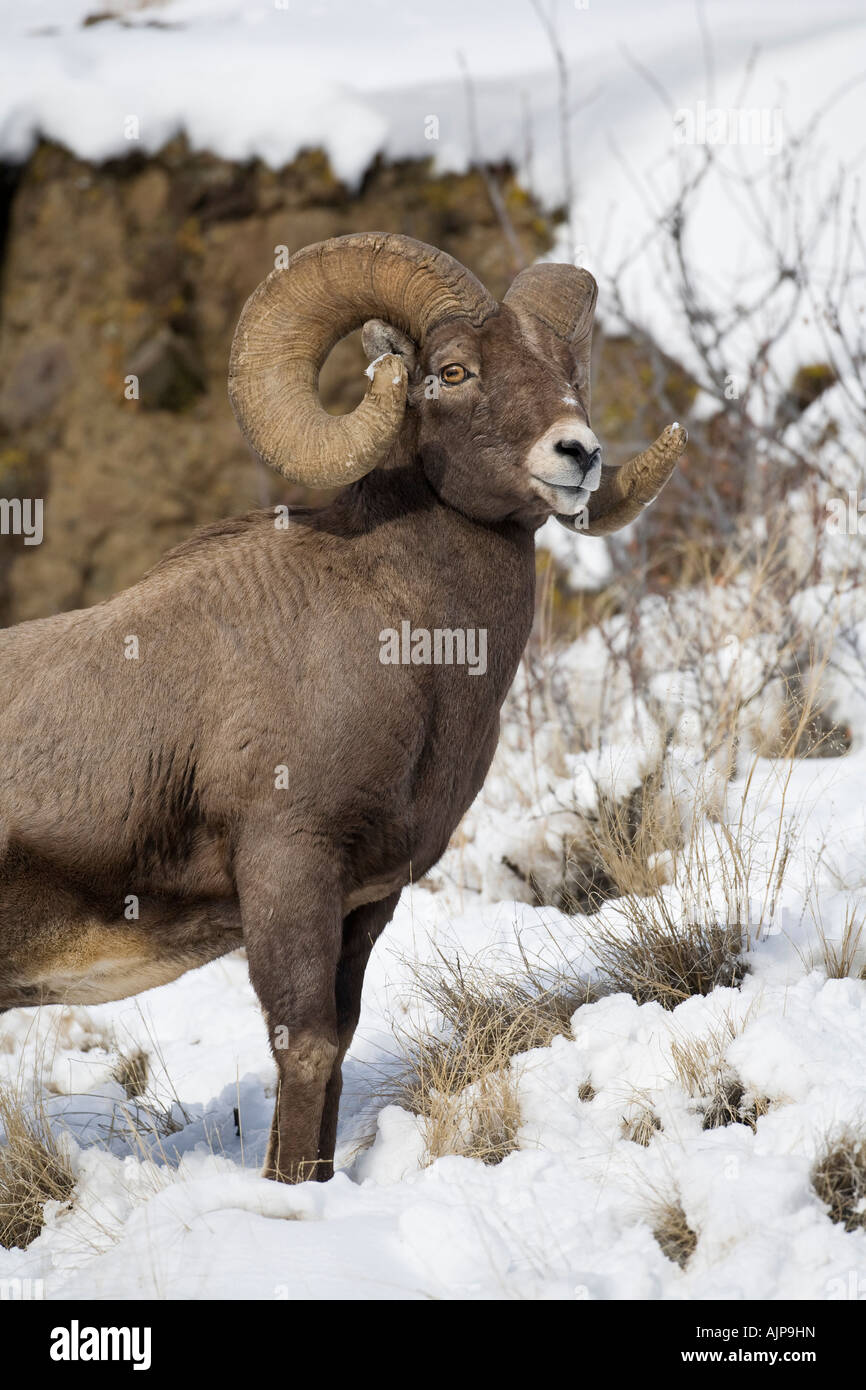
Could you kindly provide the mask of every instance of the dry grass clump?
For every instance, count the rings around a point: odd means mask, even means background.
[[[819,1198],[826,1205],[831,1220],[842,1225],[848,1232],[866,1229],[866,1139],[851,1133],[845,1133],[827,1145],[826,1149],[813,1168],[811,1176],[812,1185]]]
[[[696,791],[695,819],[675,864],[676,896],[658,878],[643,897],[631,892],[620,900],[616,915],[599,921],[592,939],[603,991],[628,992],[640,1003],[657,1002],[670,1010],[693,995],[706,995],[717,987],[739,987],[749,969],[742,959],[761,923],[772,918],[792,851],[792,833],[781,816],[769,866],[756,860],[757,845],[744,819],[748,785],[738,819],[725,820],[713,811],[708,795]]]
[[[150,1071],[149,1056],[141,1047],[132,1047],[128,1050],[119,1052],[112,1074],[112,1079],[121,1086],[129,1099],[133,1100],[145,1094],[148,1086]]]
[[[505,1059],[502,1066],[492,1066],[469,1087],[454,1093],[439,1089],[440,1085],[448,1086],[451,1077],[431,1077],[432,1086],[427,1093],[424,1115],[427,1163],[448,1153],[477,1158],[494,1166],[517,1149],[517,1133],[520,1123],[520,1111],[515,1079]]]
[[[795,947],[806,972],[822,966],[828,979],[852,979],[866,980],[866,940],[863,935],[866,924],[866,913],[855,903],[847,903],[840,930],[828,925],[825,919],[825,907],[814,878],[803,911],[803,917],[812,916],[820,945],[814,947],[811,943]]]
[[[631,1112],[623,1117],[622,1126],[623,1137],[643,1147],[648,1147],[654,1135],[662,1131],[662,1122],[647,1102],[641,1102],[633,1108]]]
[[[101,1138],[107,1145],[119,1139],[129,1150],[144,1158],[152,1148],[165,1160],[168,1156],[161,1141],[179,1132],[190,1122],[191,1117],[176,1095],[167,1096],[151,1088],[146,1054],[140,1054],[143,1064],[136,1054],[120,1058],[111,1078],[124,1087],[128,1102],[117,1102],[113,1108],[109,1120],[101,1129]]]
[[[573,813],[580,822],[580,832],[570,837],[563,835],[560,859],[557,869],[538,872],[507,857],[503,862],[531,890],[535,906],[551,906],[569,915],[597,913],[605,902],[628,895],[644,896],[656,891],[660,884],[658,856],[681,847],[682,837],[678,814],[664,783],[664,771],[661,766],[649,774],[629,794],[618,801],[599,786],[596,790],[596,804],[592,812],[566,805],[562,809]]]
[[[404,1034],[400,1039],[406,1061],[405,1069],[384,1087],[384,1097],[424,1119],[427,1162],[446,1154],[476,1157],[494,1165],[515,1149],[520,1120],[515,1071],[511,1066],[512,1059],[534,1048],[548,1046],[555,1036],[570,1036],[570,1019],[576,1009],[596,996],[585,982],[564,977],[553,985],[545,984],[530,973],[526,977],[488,974],[476,966],[465,968],[459,961],[444,961],[438,966],[415,969],[416,994],[440,1016],[445,1027],[441,1033],[424,1030]]]
[[[576,841],[566,847],[562,889],[555,906],[568,913],[596,913],[607,900],[633,895],[641,897],[654,893],[660,884],[656,860],[658,854],[680,848],[682,841],[680,825],[670,798],[664,791],[662,769],[657,769],[645,778],[629,796],[619,802],[599,793],[596,812],[588,824],[588,839],[583,843]]]
[[[765,1096],[748,1097],[740,1079],[734,1076],[721,1079],[716,1089],[709,1099],[704,1114],[703,1129],[708,1129],[720,1127],[730,1124],[746,1124],[754,1131],[760,1118],[768,1113],[771,1103]]]
[[[530,1049],[549,1045],[555,1036],[571,1037],[570,1019],[580,1006],[597,998],[597,993],[588,982],[561,970],[545,982],[525,959],[525,973],[487,972],[478,963],[466,967],[458,960],[443,960],[437,967],[416,969],[415,978],[419,997],[434,1007],[451,1029],[455,1041],[472,1034],[480,1054],[515,1056]]]
[[[657,1002],[669,1010],[693,995],[706,995],[718,986],[735,987],[741,983],[747,968],[740,959],[744,946],[743,932],[738,925],[697,922],[677,922],[666,912],[656,912],[658,900],[635,900],[629,904],[626,926],[619,932],[611,926],[601,925],[592,943],[603,981],[610,991],[630,993],[638,1003]]]
[[[741,1080],[727,1063],[724,1054],[729,1043],[737,1034],[738,1028],[729,1017],[720,1027],[704,1037],[677,1039],[672,1043],[671,1056],[677,1081],[688,1094],[700,1103],[705,1130],[733,1124],[745,1124],[754,1130],[760,1117],[768,1112],[771,1102],[765,1097],[749,1097]]]
[[[0,1145],[0,1247],[25,1249],[39,1234],[44,1223],[44,1204],[50,1200],[68,1202],[76,1182],[71,1167],[54,1138],[44,1109],[36,1098],[28,1105],[20,1093],[7,1086],[0,1089],[0,1127],[4,1133]]]
[[[107,1126],[103,1131],[103,1141],[109,1143],[120,1138],[132,1151],[144,1156],[152,1146],[166,1159],[161,1141],[184,1128],[191,1118],[169,1074],[159,1042],[139,1008],[139,1013],[146,1035],[146,1043],[139,1042],[137,1036],[130,1031],[125,1040],[112,1036],[110,1047],[115,1058],[111,1079],[123,1088],[129,1103],[118,1103],[114,1108]]]
[[[143,1157],[152,1146],[163,1158],[167,1156],[161,1141],[180,1131],[190,1122],[191,1116],[180,1103],[151,1092],[129,1094],[129,1104],[118,1103],[112,1112],[109,1121],[101,1130],[101,1137],[105,1145],[119,1139],[132,1151]]]
[[[794,759],[818,757],[823,758],[846,756],[852,745],[851,727],[835,722],[818,693],[818,684],[826,665],[827,658],[817,658],[813,652],[800,670],[799,658],[790,668],[782,670],[778,680],[781,687],[779,716],[771,726],[755,732],[754,750],[760,757]]]
[[[820,925],[821,951],[824,967],[828,978],[844,979],[854,976],[861,979],[866,979],[866,962],[862,961],[860,943],[866,919],[862,913],[858,914],[854,906],[849,906],[846,911],[845,919],[841,936],[838,941],[829,939]]]
[[[698,1235],[690,1226],[681,1203],[677,1198],[658,1203],[651,1213],[653,1235],[666,1258],[677,1264],[681,1269],[685,1269],[697,1247]]]

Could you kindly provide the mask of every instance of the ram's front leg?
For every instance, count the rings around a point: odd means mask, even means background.
[[[342,939],[341,897],[333,849],[309,836],[284,840],[249,838],[236,859],[236,876],[251,981],[261,1002],[278,1071],[278,1092],[264,1175],[280,1181],[296,1182],[315,1177],[326,1090],[338,1052],[335,984]]]
[[[356,908],[346,916],[342,928],[342,948],[336,974],[336,1008],[338,1051],[326,1091],[319,1143],[319,1161],[315,1176],[318,1181],[326,1181],[333,1173],[333,1163],[337,1132],[339,1105],[342,1088],[342,1064],[353,1037],[360,1015],[364,975],[369,957],[376,940],[390,920],[401,896],[398,891],[385,899]]]

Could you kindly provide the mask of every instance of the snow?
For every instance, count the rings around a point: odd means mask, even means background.
[[[863,1236],[847,1235],[828,1221],[808,1182],[810,1164],[823,1138],[844,1123],[861,1120],[866,1093],[866,991],[862,982],[825,980],[815,971],[792,988],[755,983],[682,1005],[672,1013],[619,996],[583,1008],[573,1043],[562,1039],[521,1059],[521,1149],[495,1168],[454,1156],[419,1169],[423,1145],[415,1118],[391,1105],[380,1112],[376,1142],[351,1176],[340,1172],[330,1184],[281,1189],[241,1166],[237,1142],[225,1133],[230,1100],[239,1099],[253,1135],[247,1141],[246,1164],[260,1160],[268,1109],[261,1081],[250,1077],[211,1111],[210,1137],[185,1152],[183,1131],[165,1147],[182,1152],[155,1175],[146,1162],[91,1147],[79,1151],[76,1208],[50,1217],[44,1232],[27,1252],[0,1252],[0,1277],[43,1277],[48,1297],[205,1298],[594,1298],[824,1297],[830,1280],[846,1276],[866,1255]],[[707,1131],[672,1077],[671,1040],[710,1026],[724,1009],[749,1020],[727,1054],[753,1093],[784,1098],[784,1107],[760,1119],[755,1135],[743,1126]],[[664,1259],[647,1223],[651,1193],[669,1191],[672,1174],[686,1214],[702,1238],[686,1274]],[[622,1119],[636,1093],[654,1104],[665,1134],[646,1150],[622,1138]],[[219,1017],[245,1017],[253,1034],[260,1021],[248,993],[229,994],[221,985]],[[195,1008],[201,1017],[213,988],[201,982]],[[579,1087],[589,1078],[596,1092],[591,1102],[578,1100]],[[225,1152],[211,1152],[221,1119]],[[269,1073],[262,1047],[258,1076]]]
[[[602,589],[610,580],[613,574],[613,565],[607,543],[603,537],[581,536],[579,544],[575,544],[574,535],[562,527],[555,519],[551,517],[537,533],[537,544],[552,555],[567,586],[576,591],[596,591]]]

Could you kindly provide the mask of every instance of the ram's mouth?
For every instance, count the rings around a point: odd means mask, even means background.
[[[536,477],[535,481],[542,484],[557,512],[571,514],[585,505],[591,495],[591,490],[583,485],[574,485],[554,484],[548,480]]]
[[[571,516],[582,510],[597,487],[600,476],[600,467],[597,478],[595,470],[590,471],[578,485],[556,481],[533,474],[532,479],[540,488],[545,499],[553,508],[555,513]]]

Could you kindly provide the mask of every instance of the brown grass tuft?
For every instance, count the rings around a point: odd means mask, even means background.
[[[702,1038],[677,1039],[672,1043],[671,1054],[677,1081],[688,1094],[700,1103],[705,1130],[733,1124],[746,1124],[754,1130],[760,1117],[768,1112],[771,1103],[766,1097],[752,1097],[748,1095],[742,1082],[725,1060],[724,1054],[728,1044],[737,1034],[738,1028],[729,1017],[717,1030]]]
[[[443,961],[440,966],[415,970],[417,997],[433,1007],[445,1025],[442,1034],[426,1031],[406,1033],[399,1039],[407,1062],[403,1071],[383,1089],[382,1096],[424,1119],[427,1162],[448,1153],[477,1157],[495,1164],[516,1148],[516,1136],[520,1121],[515,1072],[510,1061],[535,1047],[548,1046],[555,1036],[570,1036],[570,1018],[579,1006],[595,997],[587,984],[572,978],[547,987],[531,975],[524,977],[486,974],[477,966],[466,968],[458,961]]]
[[[814,690],[809,690],[809,683],[815,684],[816,672],[807,668],[807,678],[797,669],[784,671],[780,678],[782,689],[782,704],[780,716],[773,726],[756,735],[754,742],[755,751],[760,757],[794,759],[818,757],[845,757],[852,745],[852,735],[849,727],[835,723]],[[827,658],[817,664],[822,675]]]
[[[844,1226],[847,1232],[866,1229],[866,1138],[847,1133],[827,1145],[825,1151],[813,1168],[811,1176],[813,1188],[822,1202],[826,1205],[831,1220]]]
[[[25,1249],[38,1236],[44,1223],[44,1204],[50,1200],[69,1202],[76,1182],[68,1160],[58,1147],[42,1105],[35,1098],[32,1104],[27,1104],[16,1090],[0,1087],[0,1126],[4,1132],[0,1148],[0,1247]]]
[[[654,1135],[662,1131],[662,1125],[659,1118],[648,1103],[640,1103],[628,1114],[623,1117],[622,1126],[623,1137],[643,1147],[648,1147]]]
[[[828,978],[846,978],[857,975],[860,979],[866,979],[866,962],[862,963],[858,972],[857,966],[861,956],[860,943],[866,919],[862,913],[858,915],[854,907],[850,905],[847,910],[841,939],[837,942],[828,939],[819,923],[819,927],[823,962]]]
[[[660,913],[653,911],[661,899],[630,902],[626,927],[621,933],[604,924],[598,928],[593,945],[604,983],[611,992],[629,992],[639,1003],[656,1002],[671,1010],[692,995],[706,995],[718,986],[737,987],[747,972],[739,957],[744,948],[743,932],[737,925],[675,921],[666,909]]]
[[[147,1090],[150,1072],[149,1055],[142,1049],[138,1047],[119,1053],[111,1078],[122,1087],[129,1099],[133,1100],[143,1095]]]
[[[677,1264],[681,1269],[685,1269],[697,1247],[698,1235],[689,1225],[682,1205],[678,1199],[661,1202],[654,1209],[652,1215],[652,1228],[654,1236],[666,1258]]]
[[[682,848],[681,826],[670,798],[665,789],[661,766],[645,777],[632,794],[620,803],[599,793],[596,812],[589,826],[589,844],[579,854],[575,848],[570,851],[569,874],[570,891],[561,906],[564,911],[596,913],[604,902],[613,898],[652,896],[661,886],[656,860],[659,854]]]
[[[629,992],[639,1003],[658,1002],[670,1010],[693,995],[706,995],[717,987],[739,987],[749,967],[742,961],[762,923],[772,917],[792,851],[792,834],[780,813],[770,870],[755,863],[756,843],[745,820],[746,791],[738,817],[722,817],[714,807],[710,791],[700,786],[694,790],[696,816],[676,858],[675,880],[684,909],[678,909],[664,884],[651,874],[642,897],[632,888],[593,930],[593,949],[599,966],[602,991]],[[608,841],[607,854],[617,849],[625,860],[631,852],[628,844],[614,837]]]

